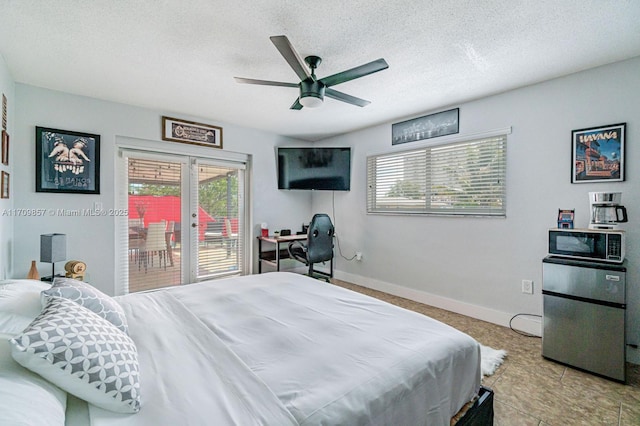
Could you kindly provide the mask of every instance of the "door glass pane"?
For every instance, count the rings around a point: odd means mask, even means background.
[[[181,284],[181,254],[182,250],[181,237],[181,205],[182,199],[181,182],[183,165],[178,162],[163,161],[135,158],[127,158],[128,174],[128,219],[129,292],[133,292]]]
[[[196,164],[198,184],[197,195],[198,204],[197,208],[199,220],[197,250],[197,281],[228,275],[240,274],[243,269],[243,243],[244,229],[243,216],[244,170],[233,167],[202,163]]]

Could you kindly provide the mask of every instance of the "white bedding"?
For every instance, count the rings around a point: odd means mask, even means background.
[[[92,425],[222,424],[305,425],[448,425],[451,417],[478,392],[480,385],[480,346],[472,338],[440,322],[357,293],[292,273],[270,273],[177,287],[152,293],[129,295],[118,298],[127,315],[131,336],[138,346],[141,372],[142,410],[136,415],[120,415],[88,405]]]
[[[104,410],[92,405],[88,405],[91,425],[194,425],[205,424],[228,425],[296,425],[295,420],[265,384],[260,381],[224,343],[168,292],[160,292],[130,295],[119,300],[129,321],[129,333],[138,346],[141,382],[142,408],[136,415],[120,414]]]

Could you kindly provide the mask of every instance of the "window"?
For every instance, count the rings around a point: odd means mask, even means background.
[[[412,150],[371,156],[367,157],[367,213],[504,216],[506,212],[506,135],[501,135],[466,141],[449,143]]]

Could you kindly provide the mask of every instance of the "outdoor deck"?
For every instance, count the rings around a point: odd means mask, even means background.
[[[178,244],[172,251],[173,259],[173,267],[168,261],[165,269],[164,261],[161,268],[156,254],[152,264],[149,260],[146,270],[134,253],[130,253],[129,260],[129,287],[131,292],[150,290],[162,287],[180,285],[182,284],[181,273],[181,251]],[[231,251],[228,256],[226,246],[201,243],[199,247],[199,271],[198,276],[203,277],[215,274],[221,274],[240,269],[239,258],[235,251]]]

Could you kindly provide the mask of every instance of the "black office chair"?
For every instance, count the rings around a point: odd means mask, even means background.
[[[299,241],[292,241],[288,246],[289,256],[303,263],[309,267],[308,275],[311,277],[319,277],[324,278],[328,283],[333,274],[333,264],[329,273],[318,271],[314,271],[313,264],[333,260],[333,243],[334,227],[328,215],[323,213],[314,215],[308,228],[306,245]]]

